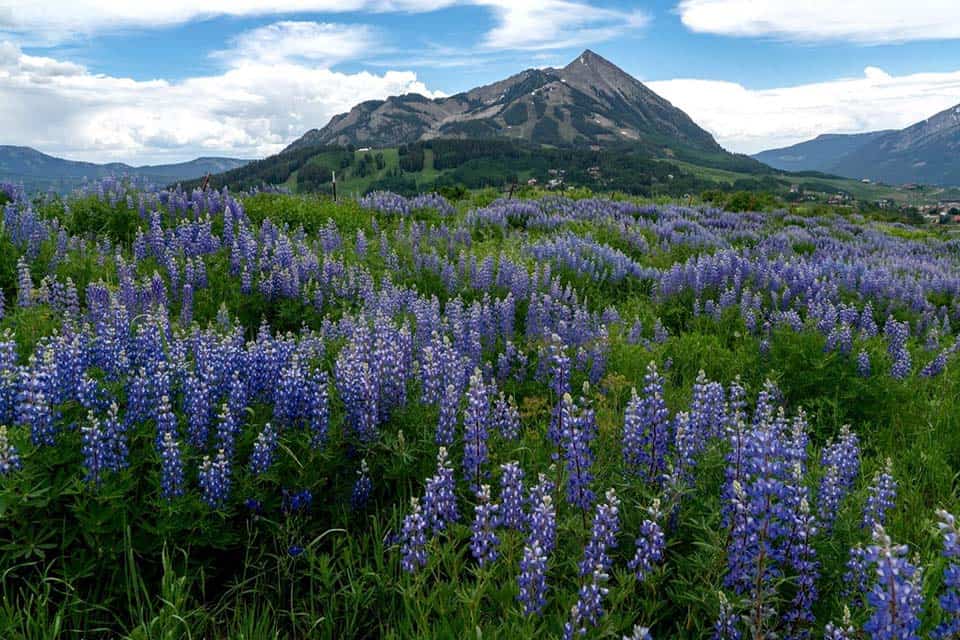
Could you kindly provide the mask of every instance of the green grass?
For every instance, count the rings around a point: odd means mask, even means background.
[[[839,192],[847,193],[857,200],[872,202],[885,199],[901,204],[913,206],[947,200],[956,197],[956,190],[949,188],[925,186],[917,190],[907,190],[900,187],[873,183],[864,183],[860,180],[844,178],[806,177],[774,173],[774,177],[783,182],[785,187],[794,184],[812,183],[826,185]],[[748,180],[757,178],[755,174],[739,172],[694,164],[686,161],[672,160],[668,161],[675,164],[699,177],[732,186],[737,180]]]

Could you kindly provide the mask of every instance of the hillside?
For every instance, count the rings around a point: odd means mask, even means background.
[[[124,175],[141,177],[158,184],[166,184],[198,178],[210,174],[221,173],[244,165],[249,161],[229,158],[203,157],[187,162],[163,165],[132,166],[122,163],[99,164],[65,159],[49,155],[28,147],[0,145],[0,180],[22,183],[28,192],[52,190],[60,192],[69,191],[79,186],[86,180],[93,180],[113,175]]]
[[[859,134],[823,134],[814,139],[787,147],[764,151],[753,156],[757,160],[777,169],[788,171],[819,171],[827,173],[833,171],[838,161],[875,139],[891,132],[889,130]]]
[[[919,183],[941,185],[960,185],[960,104],[901,131],[892,132],[874,139],[838,161],[834,170],[841,175],[853,175],[858,172],[874,180],[898,184],[909,183]]]
[[[709,133],[700,127],[685,113],[607,60],[588,50],[564,68],[529,69],[504,80],[446,98],[431,100],[419,95],[411,94],[361,103],[349,112],[335,117],[324,128],[311,130],[289,146],[289,150],[318,145],[370,147],[393,147],[438,138],[510,138],[538,145],[610,148],[625,143],[640,144],[659,151],[679,149],[709,154],[726,154]]]
[[[332,192],[332,173],[336,172],[339,193],[361,195],[374,190],[390,190],[407,195],[447,188],[475,189],[525,184],[531,180],[542,186],[554,183],[555,188],[586,187],[599,192],[620,191],[644,196],[661,195],[679,196],[711,189],[726,189],[725,185],[681,167],[685,165],[708,171],[735,172],[742,179],[737,186],[761,189],[760,179],[773,180],[773,170],[755,161],[741,162],[735,157],[729,159],[691,155],[691,161],[658,158],[643,146],[628,145],[602,150],[545,147],[511,139],[433,139],[409,145],[358,150],[324,146],[295,148],[211,178],[210,185],[217,188],[226,186],[235,191],[267,185],[279,185],[295,193]],[[778,180],[776,187],[786,192],[790,180]],[[188,187],[200,185],[200,180],[183,183]]]
[[[804,143],[790,147],[762,152],[752,157],[775,167],[788,170],[816,170],[854,178],[862,178],[894,184],[918,183],[943,186],[960,185],[960,104],[902,130],[886,131],[855,135],[825,135]]]

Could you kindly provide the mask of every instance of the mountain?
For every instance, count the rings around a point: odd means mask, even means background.
[[[777,168],[792,170],[816,170],[853,178],[868,178],[874,181],[895,184],[919,183],[943,186],[960,185],[960,104],[902,130],[886,131],[851,136],[837,135],[821,136],[814,140],[790,147],[763,152],[752,157]]]
[[[764,151],[753,156],[757,160],[777,169],[788,171],[818,171],[826,173],[831,172],[839,160],[847,156],[874,139],[892,132],[890,131],[880,131],[852,135],[838,134],[823,134],[812,140],[783,148]]]
[[[926,120],[899,131],[875,138],[845,157],[839,159],[834,169],[836,173],[853,177],[868,177],[873,180],[894,184],[917,183],[939,185],[960,185],[960,105],[941,112]]]
[[[125,175],[144,178],[158,184],[168,184],[197,178],[210,174],[216,174],[243,166],[250,161],[228,158],[203,157],[187,162],[163,165],[132,166],[122,163],[99,164],[68,160],[48,155],[28,147],[0,145],[0,180],[22,183],[28,191],[44,191],[50,189],[60,192],[69,191],[79,186],[86,180],[93,180],[109,176]]]
[[[312,146],[393,147],[436,138],[509,138],[540,145],[608,148],[626,143],[647,145],[653,148],[682,148],[701,153],[726,154],[710,134],[695,123],[690,117],[615,65],[588,49],[564,68],[529,69],[504,80],[446,98],[432,99],[416,94],[410,94],[361,103],[347,113],[336,115],[323,129],[313,129],[289,146],[288,150]]]

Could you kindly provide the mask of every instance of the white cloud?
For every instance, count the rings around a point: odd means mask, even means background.
[[[437,97],[412,72],[385,70],[381,73],[340,73],[331,69],[339,63],[389,51],[380,34],[367,25],[282,21],[237,34],[212,56],[224,65],[223,73],[173,82],[162,80],[143,81],[92,73],[80,64],[23,53],[19,45],[0,39],[0,122],[4,122],[4,143],[25,145],[73,158],[96,160],[119,159],[134,162],[157,162],[199,155],[265,156],[276,152],[308,129],[325,125],[332,116],[350,109],[358,102],[411,92]],[[545,0],[513,3],[509,0],[209,0],[200,3],[177,0],[136,4],[123,0],[0,0],[0,33],[14,33],[17,40],[41,39],[50,42],[126,28],[157,28],[220,15],[241,16],[305,11],[428,11],[457,4],[481,5],[494,12],[496,24],[477,51],[466,48],[455,56],[442,52],[449,63],[461,64],[470,52],[488,58],[504,50],[565,48],[606,39],[646,25],[646,15],[595,8],[578,0]],[[388,70],[398,63],[379,61]]]
[[[377,45],[374,30],[365,25],[342,25],[325,23],[282,21],[244,32],[233,39],[231,48],[213,54],[232,66],[244,65],[248,60],[264,63],[293,60],[308,62],[327,68],[346,60],[352,60],[370,53]]]
[[[626,12],[594,7],[584,3],[565,0],[541,0],[537,2],[525,2],[514,0],[475,0],[479,4],[494,8],[500,23],[485,36],[484,47],[491,49],[556,49],[578,47],[611,39],[631,30],[643,28],[649,23],[650,17],[642,11]]]
[[[720,144],[731,150],[748,153],[789,145],[815,137],[822,133],[853,133],[905,127],[960,103],[960,71],[945,73],[921,73],[894,77],[877,67],[866,67],[863,77],[838,79],[832,81],[781,88],[752,90],[736,83],[712,80],[682,79],[648,82],[649,87],[685,111],[699,124],[714,134]]]
[[[163,0],[159,1],[111,0],[2,0],[0,7],[0,31],[24,36],[35,41],[57,42],[78,35],[85,35],[131,28],[152,28],[173,26],[220,16],[246,17],[304,13],[385,12],[418,12],[431,11],[456,4],[456,0],[202,0]]]
[[[681,0],[677,8],[684,25],[692,31],[732,36],[773,37],[806,42],[837,40],[866,44],[960,38],[960,2],[953,0]]]
[[[411,71],[386,71],[380,75],[365,72],[347,74],[279,58],[264,62],[244,59],[220,75],[191,78],[181,82],[143,81],[93,74],[80,65],[25,54],[11,43],[0,43],[0,122],[4,123],[4,143],[25,145],[73,158],[101,161],[116,159],[140,163],[179,160],[199,155],[264,156],[276,152],[309,128],[322,126],[334,115],[348,110],[359,101],[412,92],[435,96]]]
[[[221,16],[239,17],[280,15],[297,13],[398,12],[423,13],[459,5],[483,6],[494,12],[498,24],[482,39],[487,49],[557,49],[575,47],[606,40],[645,26],[650,16],[640,11],[631,12],[600,8],[579,0],[202,0],[162,0],[158,2],[121,0],[0,0],[0,31],[21,43],[42,46],[66,41],[74,37],[131,29],[149,29],[174,26]],[[278,35],[269,31],[258,35],[262,40]]]

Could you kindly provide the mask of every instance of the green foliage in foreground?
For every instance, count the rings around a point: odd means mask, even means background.
[[[25,439],[15,442],[27,461],[23,472],[0,481],[0,637],[4,639],[129,637],[136,640],[318,638],[535,638],[559,636],[576,594],[575,567],[588,534],[580,515],[567,510],[558,526],[563,533],[551,569],[550,602],[543,618],[524,617],[516,600],[516,564],[524,540],[517,532],[502,532],[502,554],[511,560],[481,570],[469,555],[469,519],[429,544],[430,564],[414,577],[401,572],[394,538],[411,497],[421,495],[423,480],[434,471],[436,409],[414,402],[391,417],[376,448],[366,452],[376,492],[369,510],[357,514],[348,508],[358,455],[340,442],[344,408],[334,401],[331,447],[313,451],[302,433],[286,434],[275,466],[260,480],[239,473],[233,491],[260,499],[264,509],[212,511],[194,495],[168,504],[157,495],[159,463],[150,428],[131,435],[131,466],[95,491],[82,481],[79,431],[67,434],[64,446],[37,452]],[[631,387],[640,387],[649,360],[665,366],[667,401],[673,410],[685,408],[698,371],[726,384],[740,376],[752,399],[768,378],[778,385],[790,410],[806,409],[814,436],[811,457],[846,424],[854,425],[865,450],[861,478],[832,535],[817,548],[823,575],[817,618],[838,619],[842,614],[844,564],[849,547],[864,536],[858,524],[870,476],[890,457],[901,488],[888,530],[930,566],[938,566],[934,508],[958,509],[957,471],[960,467],[960,371],[954,366],[937,378],[860,377],[852,360],[824,350],[824,337],[814,333],[774,332],[766,355],[736,316],[717,321],[693,317],[681,301],[655,303],[641,284],[603,285],[563,272],[598,310],[614,304],[624,318],[663,319],[671,337],[647,349],[612,335],[607,377],[590,391],[601,429],[596,452],[597,487],[615,487],[624,503],[621,540],[629,541],[654,493],[642,483],[610,471],[620,454],[619,431]],[[706,454],[670,533],[667,565],[641,585],[624,568],[634,549],[622,542],[602,624],[590,637],[618,638],[638,622],[652,627],[655,638],[707,638],[717,612],[717,592],[726,568],[726,532],[720,524],[719,496],[725,462],[719,449]],[[377,228],[392,236],[399,223],[349,203],[334,204],[323,198],[260,194],[245,199],[246,214],[258,225],[266,220],[314,235],[332,221],[345,239],[363,230],[372,245],[366,256],[349,256],[381,278],[389,269],[375,249]],[[321,326],[320,314],[295,301],[273,305],[255,295],[241,296],[228,276],[227,256],[218,256],[207,265],[211,286],[197,293],[194,320],[206,326],[224,305],[251,336],[264,318],[278,331]],[[508,388],[521,406],[525,430],[518,443],[496,442],[495,463],[518,459],[526,469],[547,469],[552,453],[541,444],[551,401],[542,384],[527,381]],[[127,250],[136,229],[124,204],[112,210],[80,201],[59,215],[73,232],[107,236]],[[22,358],[60,323],[48,308],[10,309],[0,328],[15,331]],[[72,255],[58,267],[80,285],[116,276],[92,256]],[[309,516],[279,517],[282,489],[310,489],[316,502]],[[518,250],[511,238],[477,231],[471,249],[479,254]],[[0,243],[0,285],[9,295],[15,283],[15,266]],[[877,371],[890,364],[880,341],[868,346]],[[247,460],[257,428],[250,428],[238,444],[238,460]],[[431,273],[411,280],[422,291],[443,293]],[[687,256],[654,253],[641,258],[660,267]],[[940,575],[931,570],[923,587],[929,596],[938,590]],[[260,426],[271,417],[253,406],[249,424]],[[605,230],[586,225],[582,230],[600,238]],[[71,409],[78,424],[85,418],[78,406]],[[288,553],[293,545],[304,547],[300,556]],[[436,222],[423,211],[420,222]]]

